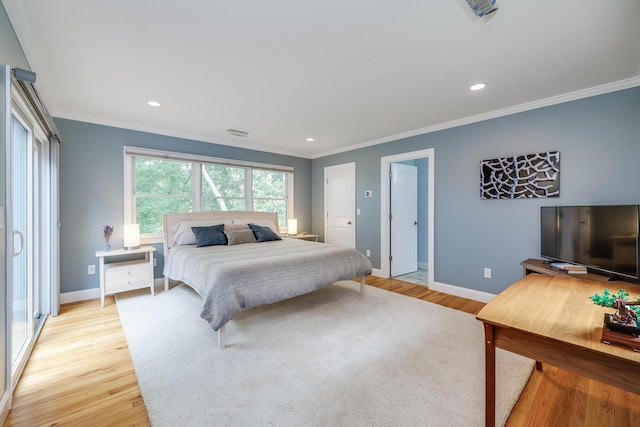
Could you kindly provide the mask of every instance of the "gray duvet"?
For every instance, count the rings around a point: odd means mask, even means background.
[[[169,259],[165,260],[164,275],[170,279],[181,281],[193,288],[204,300],[201,316],[216,331],[242,310],[279,301],[308,293],[341,280],[348,280],[372,273],[372,266],[368,258],[356,250],[342,246],[284,238],[284,240],[228,246],[214,246],[198,248],[192,245],[172,247]]]

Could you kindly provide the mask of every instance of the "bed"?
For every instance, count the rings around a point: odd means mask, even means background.
[[[240,311],[305,294],[339,281],[360,278],[360,294],[364,293],[364,276],[371,274],[372,266],[369,259],[355,249],[337,245],[305,241],[281,236],[277,229],[278,219],[276,213],[244,211],[202,212],[167,214],[163,216],[164,272],[165,291],[169,290],[169,280],[183,282],[197,292],[204,300],[201,315],[218,334],[219,348],[225,348],[224,326]]]

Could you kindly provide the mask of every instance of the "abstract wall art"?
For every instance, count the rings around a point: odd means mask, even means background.
[[[560,155],[558,151],[516,156],[481,161],[481,187],[480,191],[482,199],[495,199],[540,198],[559,197],[559,177]]]

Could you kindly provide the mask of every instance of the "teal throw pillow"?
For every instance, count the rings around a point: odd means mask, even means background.
[[[218,225],[207,226],[197,227],[191,227],[194,233],[196,240],[197,247],[201,247],[217,245],[227,245],[227,238],[224,232],[224,224],[220,224]]]
[[[255,225],[257,224],[249,224],[249,226],[253,232],[258,242],[263,242],[270,241],[281,240],[280,236],[278,236],[270,227]]]

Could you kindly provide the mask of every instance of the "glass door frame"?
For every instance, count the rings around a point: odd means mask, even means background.
[[[29,135],[26,149],[28,158],[28,192],[30,196],[28,214],[28,238],[23,242],[28,252],[28,308],[29,312],[28,321],[29,336],[26,344],[22,350],[17,364],[13,364],[12,344],[8,348],[7,362],[10,364],[11,390],[15,388],[32,350],[45,319],[50,310],[50,293],[53,280],[51,276],[51,259],[48,255],[48,247],[52,250],[50,238],[51,233],[50,212],[51,190],[50,185],[49,148],[48,139],[35,113],[21,96],[12,80],[10,119],[11,127],[15,118],[27,131]],[[9,322],[8,328],[11,343],[13,341],[12,332],[13,311],[10,306],[13,302],[13,270],[7,278],[12,282],[7,284],[7,307]],[[7,230],[12,235],[6,239],[13,239],[14,225],[13,208],[7,205],[7,213],[10,219]],[[13,200],[13,184],[11,180],[12,172],[8,171],[7,200]],[[9,148],[7,157],[11,162],[12,154]],[[7,260],[7,264],[12,264],[13,258]]]

